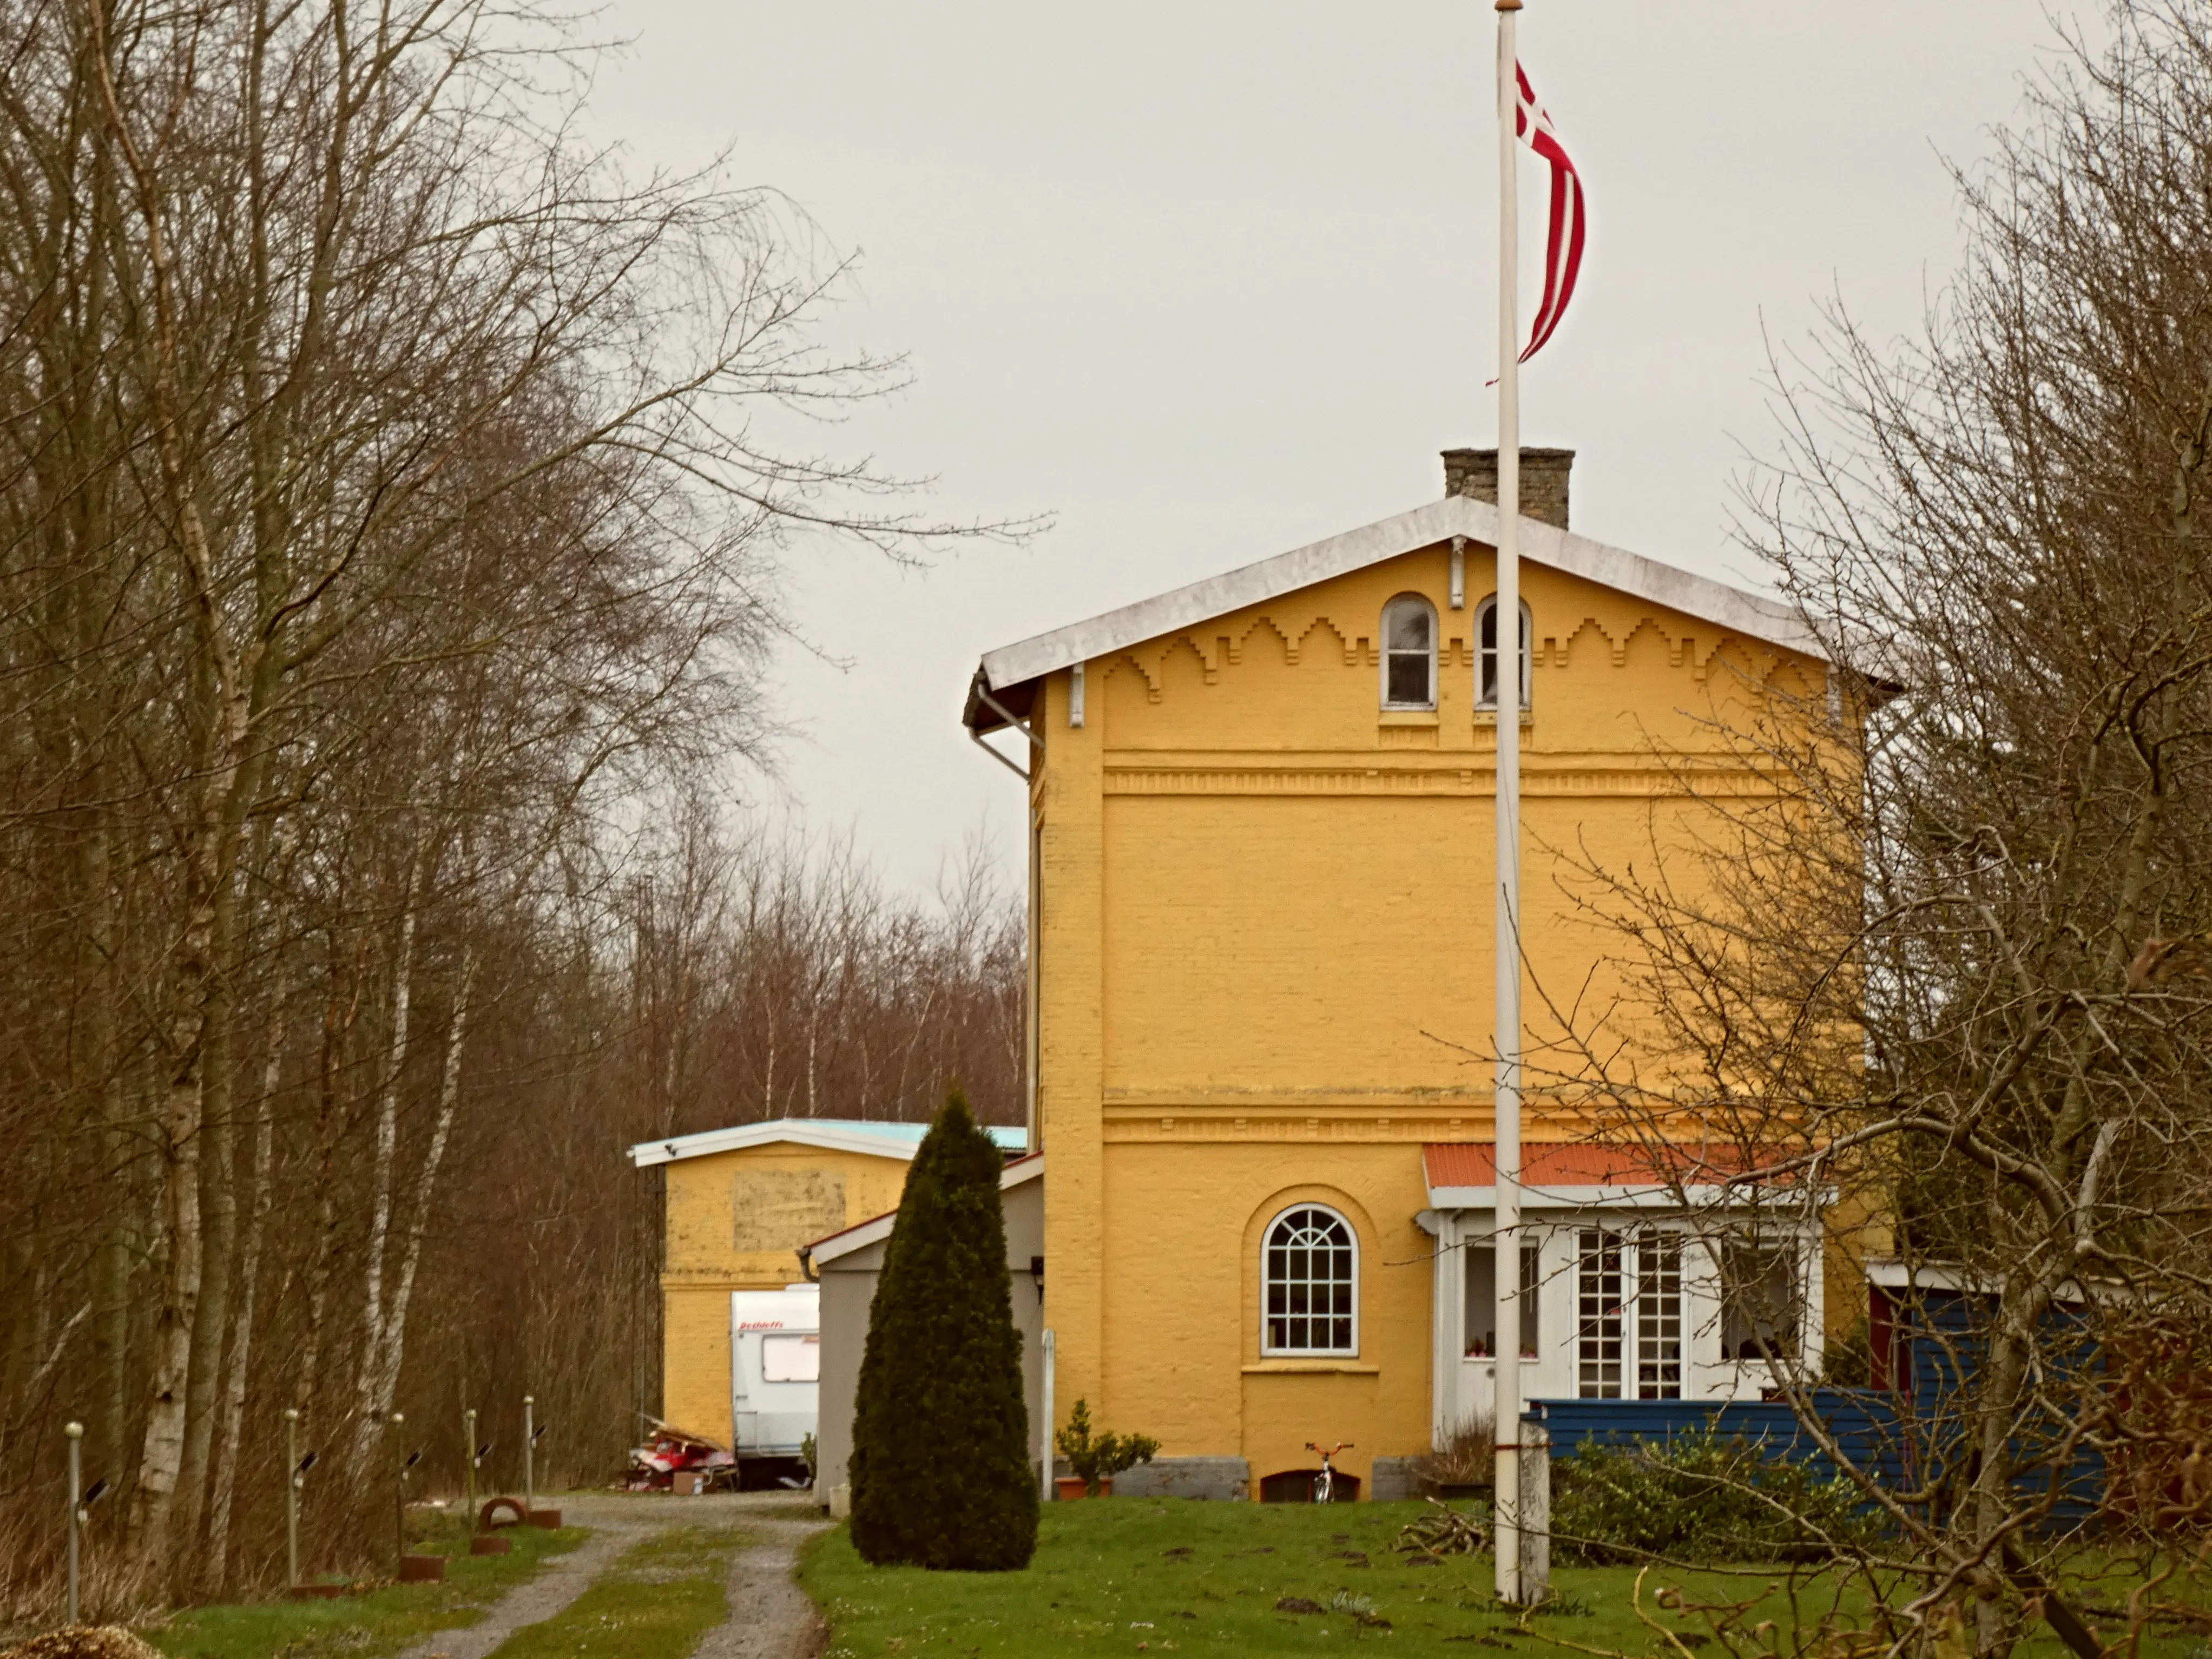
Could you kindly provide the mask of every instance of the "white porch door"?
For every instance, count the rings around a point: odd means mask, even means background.
[[[1577,1232],[1576,1389],[1578,1398],[1662,1400],[1682,1398],[1685,1355],[1681,1234],[1650,1227],[1632,1231],[1584,1227]]]

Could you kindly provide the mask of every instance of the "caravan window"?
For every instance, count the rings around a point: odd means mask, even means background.
[[[766,1382],[817,1382],[820,1376],[820,1341],[817,1335],[773,1334],[763,1337],[762,1346],[763,1381]]]

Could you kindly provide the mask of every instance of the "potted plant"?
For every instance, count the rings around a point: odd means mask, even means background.
[[[1067,1425],[1055,1434],[1055,1446],[1073,1473],[1068,1477],[1055,1477],[1055,1491],[1060,1501],[1112,1493],[1112,1476],[1140,1462],[1150,1462],[1159,1449],[1158,1441],[1140,1434],[1121,1435],[1109,1431],[1094,1434],[1086,1400],[1079,1400],[1072,1409]]]
[[[1455,1426],[1415,1467],[1425,1493],[1447,1500],[1489,1498],[1494,1478],[1494,1436],[1488,1416],[1478,1414]]]

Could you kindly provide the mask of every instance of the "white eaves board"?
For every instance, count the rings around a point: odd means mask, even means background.
[[[1457,536],[1490,547],[1495,544],[1499,514],[1494,503],[1458,495],[987,653],[980,664],[988,687],[1000,690],[1268,600]],[[1748,637],[1826,661],[1825,647],[1796,610],[1787,604],[1524,517],[1520,521],[1521,556],[1525,561],[1573,574]]]

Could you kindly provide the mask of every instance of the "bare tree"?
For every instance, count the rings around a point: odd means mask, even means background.
[[[794,534],[845,535],[903,560],[948,537],[1010,528],[933,524],[904,506],[896,478],[812,454],[808,422],[898,382],[896,362],[820,349],[811,323],[844,273],[809,223],[772,193],[699,178],[628,179],[574,137],[569,49],[553,21],[459,0],[287,8],[260,0],[17,0],[0,22],[0,901],[6,932],[0,1129],[22,1153],[0,1206],[0,1447],[40,1446],[0,1480],[45,1482],[53,1425],[84,1414],[96,1458],[120,1479],[126,1550],[148,1594],[192,1593],[269,1573],[270,1455],[248,1425],[292,1403],[333,1457],[318,1549],[344,1549],[395,1402],[487,1374],[451,1352],[421,1373],[408,1331],[426,1294],[476,1307],[457,1275],[487,1229],[519,1229],[542,1273],[502,1287],[603,1304],[597,1324],[547,1313],[522,1351],[578,1373],[580,1460],[623,1432],[591,1357],[547,1346],[553,1330],[617,1331],[650,1249],[632,1201],[590,1201],[635,1122],[595,1096],[638,1029],[621,896],[637,878],[678,908],[718,896],[711,881],[670,895],[634,825],[701,775],[763,759],[765,652],[779,625],[775,573]],[[520,1155],[516,1180],[477,1203],[487,1169]],[[727,937],[712,911],[676,923],[685,940]],[[619,1272],[582,1282],[612,1228]],[[813,1046],[842,1041],[828,1002]]]
[[[1972,252],[1918,343],[1885,353],[1838,309],[1812,360],[1780,377],[1787,453],[1752,487],[1745,534],[1823,635],[1837,671],[1829,695],[1792,699],[1759,687],[1760,714],[1709,730],[1769,791],[1710,792],[1686,755],[1681,787],[1697,801],[1640,868],[1581,859],[1578,896],[1621,943],[1620,1003],[1580,1024],[1553,1080],[1625,1137],[1700,1148],[1698,1177],[1729,1182],[1778,1226],[1819,1214],[1830,1229],[1831,1295],[1865,1295],[1858,1261],[1891,1254],[1926,1291],[1917,1340],[1949,1380],[1910,1402],[1913,1474],[1901,1487],[1833,1437],[1817,1376],[1790,1351],[1770,1356],[1802,1420],[1887,1521],[1890,1542],[1850,1557],[1882,1593],[1864,1618],[1892,1650],[1956,1639],[1996,1654],[2041,1616],[2087,1659],[2108,1650],[2081,1615],[2083,1572],[2109,1564],[2110,1536],[2083,1548],[2082,1511],[2142,1543],[2136,1602],[2104,1613],[2132,1628],[2188,1598],[2201,1510],[2132,1477],[2185,1462],[2203,1414],[2179,1408],[2212,1318],[2212,531],[2202,506],[2212,422],[2212,24],[2201,7],[2118,0],[2109,51],[2076,43],[1984,167],[1960,175]],[[1637,1058],[1605,1038],[1615,1013],[1667,1038]]]

